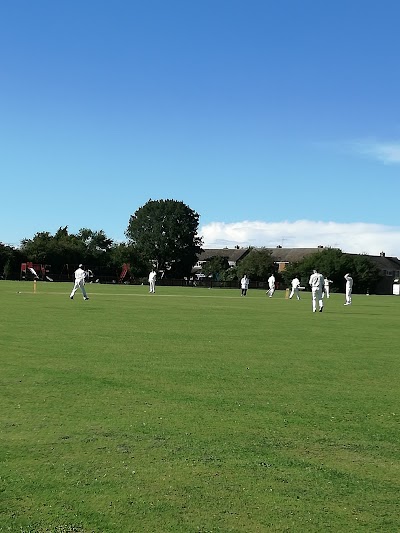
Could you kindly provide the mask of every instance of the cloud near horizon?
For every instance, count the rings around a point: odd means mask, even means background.
[[[379,255],[382,251],[388,256],[400,257],[400,226],[387,226],[378,224],[358,223],[343,223],[300,220],[292,222],[287,221],[270,223],[259,221],[245,221],[232,223],[214,222],[205,225],[200,228],[199,233],[203,238],[203,248],[210,249],[239,246],[244,247],[252,246],[257,247],[309,248],[315,248],[320,245],[325,247],[340,248],[343,252],[375,255]]]
[[[357,152],[365,156],[367,156],[377,160],[387,165],[394,164],[400,164],[400,141],[385,142],[373,141],[360,141],[353,144]]]

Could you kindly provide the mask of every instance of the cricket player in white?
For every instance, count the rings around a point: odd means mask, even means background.
[[[292,289],[289,297],[291,299],[295,294],[297,298],[297,300],[300,300],[299,289],[300,285],[300,281],[296,276],[291,282]]]
[[[322,296],[324,298],[325,294],[328,299],[330,298],[330,283],[332,283],[332,280],[331,280],[326,277],[324,279],[324,290]]]
[[[349,273],[346,273],[344,277],[346,281],[346,285],[345,290],[346,300],[344,305],[351,305],[352,301],[352,293],[353,283],[353,279]]]
[[[313,312],[316,312],[317,304],[317,300],[319,305],[319,312],[323,312],[323,302],[322,295],[324,284],[324,278],[322,274],[318,273],[318,271],[314,270],[312,275],[310,276],[309,283],[311,287],[312,293],[312,308]]]
[[[86,273],[83,269],[83,265],[81,263],[78,268],[79,269],[76,269],[74,274],[75,276],[75,283],[70,295],[70,299],[74,299],[73,298],[77,290],[80,289],[83,295],[84,300],[88,300],[89,299],[86,292],[85,287],[85,279]]]
[[[149,292],[151,293],[155,293],[155,287],[156,277],[156,273],[154,269],[149,273],[149,279],[148,277],[149,285]]]
[[[272,297],[275,291],[275,278],[273,274],[268,278],[269,291],[268,289],[267,293],[269,297]]]

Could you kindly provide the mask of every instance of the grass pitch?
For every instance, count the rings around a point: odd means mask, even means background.
[[[244,299],[236,290],[158,287],[152,296],[146,286],[87,285],[90,301],[84,301],[78,292],[73,301],[69,300],[70,284],[38,283],[35,295],[30,282],[0,282],[1,433],[0,438],[0,531],[24,533],[156,533],[377,531],[400,532],[400,461],[399,440],[400,354],[399,345],[400,299],[396,297],[353,295],[353,306],[343,307],[344,295],[333,294],[325,303],[324,313],[311,313],[311,293],[303,293],[301,301],[285,300],[283,292],[267,298],[264,291],[250,291]]]

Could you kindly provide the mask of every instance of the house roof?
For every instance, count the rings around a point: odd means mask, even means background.
[[[204,250],[199,254],[198,259],[200,261],[205,261],[210,259],[213,257],[227,257],[228,261],[235,262],[239,261],[245,257],[249,253],[249,248],[245,248],[233,249],[223,248],[225,249],[208,249]]]
[[[272,257],[275,262],[285,262],[290,263],[297,262],[303,260],[306,256],[314,254],[321,251],[324,248],[268,248],[271,252]]]
[[[384,255],[377,256],[365,255],[372,262],[381,270],[391,271],[396,270],[400,270],[400,260],[396,257],[388,257]],[[359,254],[347,254],[352,256],[356,256]]]
[[[324,247],[306,248],[283,248],[277,247],[275,248],[267,248],[271,253],[272,257],[275,262],[288,263],[292,263],[300,261],[310,255],[324,250]],[[205,249],[198,257],[198,261],[205,261],[215,256],[222,257],[227,257],[228,261],[236,263],[245,257],[252,248],[236,248],[232,249],[224,248],[222,249]],[[387,257],[384,255],[376,256],[366,255],[380,270],[400,270],[400,260],[396,257]],[[361,254],[346,254],[350,256],[357,256]],[[257,250],[266,249],[264,248],[254,248]]]
[[[259,250],[266,249],[270,251],[274,261],[279,262],[286,262],[290,263],[300,261],[307,256],[321,251],[324,248],[253,248]],[[238,248],[231,249],[226,248],[222,249],[205,249],[198,257],[199,262],[208,260],[212,257],[227,257],[229,261],[237,262],[244,258],[251,250],[251,248]]]

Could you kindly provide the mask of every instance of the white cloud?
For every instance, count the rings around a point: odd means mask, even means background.
[[[400,164],[400,141],[388,142],[366,141],[354,142],[354,146],[357,152],[363,155],[374,158],[381,162],[385,164]]]
[[[203,248],[232,248],[237,245],[241,247],[275,247],[279,245],[285,248],[314,248],[318,246],[340,248],[343,252],[354,253],[365,253],[371,255],[378,255],[383,251],[388,256],[400,257],[400,226],[387,226],[378,224],[354,223],[320,222],[305,220],[292,222],[283,221],[274,223],[257,221],[245,221],[233,223],[213,222],[200,227],[199,233],[203,238]]]

